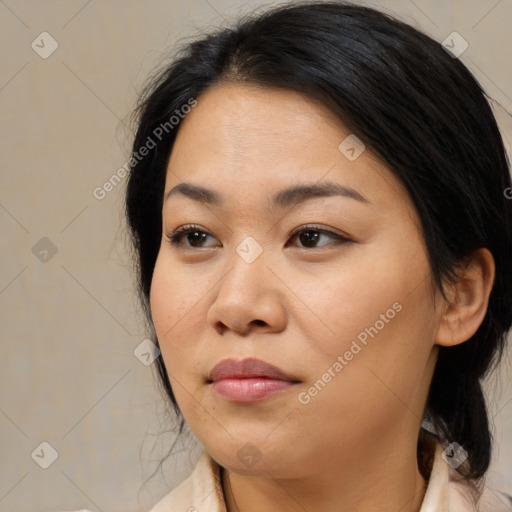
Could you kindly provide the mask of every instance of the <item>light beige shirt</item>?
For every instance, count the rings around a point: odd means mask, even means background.
[[[150,512],[227,512],[223,494],[220,472],[220,467],[211,457],[205,449],[201,455],[191,475],[155,505]],[[467,498],[470,497],[471,491],[467,486],[454,481],[455,473],[442,457],[443,449],[439,442],[436,446],[432,470],[420,512],[472,512],[477,510]]]

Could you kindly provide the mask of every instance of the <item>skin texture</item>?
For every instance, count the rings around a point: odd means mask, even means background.
[[[415,209],[402,185],[368,148],[352,162],[337,147],[350,133],[324,106],[295,92],[224,83],[207,91],[181,125],[170,159],[164,193],[183,181],[211,188],[224,196],[223,206],[208,205],[176,193],[164,202],[162,243],[153,275],[150,300],[154,324],[174,393],[190,429],[223,468],[223,484],[229,512],[314,510],[328,512],[401,510],[407,512],[420,510],[426,483],[418,471],[416,457],[417,437],[439,346],[465,342],[476,330],[484,317],[494,274],[493,258],[486,249],[479,250],[464,270],[458,284],[447,287],[448,302],[433,288],[430,269]],[[276,365],[300,382],[265,400],[248,404],[232,403],[219,396],[205,380],[210,370],[223,358],[255,357]],[[340,196],[312,198],[294,207],[268,208],[271,195],[287,186],[328,181],[355,188],[368,202]],[[361,348],[307,404],[298,401],[350,348],[361,332],[374,325],[395,303],[402,307]],[[195,237],[182,236],[180,247],[171,245],[166,235],[186,224],[197,224],[208,236],[194,247]],[[295,228],[311,224],[350,239],[343,243],[325,234],[309,245],[304,236],[289,236]],[[263,252],[250,264],[235,251],[247,236],[255,238]],[[237,453],[243,449],[261,458],[250,466]]]

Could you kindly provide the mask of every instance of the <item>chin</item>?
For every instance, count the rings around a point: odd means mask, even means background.
[[[288,453],[286,453],[282,446],[279,449],[264,441],[264,436],[261,442],[257,441],[253,442],[245,440],[233,440],[229,443],[225,443],[219,447],[211,448],[205,445],[206,449],[217,463],[228,470],[241,475],[262,476],[267,476],[270,474],[275,477],[284,478],[292,477],[289,471],[295,467],[295,463],[287,457]],[[295,455],[291,458],[296,459]]]

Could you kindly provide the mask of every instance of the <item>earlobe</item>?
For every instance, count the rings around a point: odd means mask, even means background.
[[[488,302],[494,281],[495,273],[495,266],[494,259],[490,251],[485,248],[478,248],[465,261],[465,263],[459,271],[459,276],[457,282],[449,286],[446,293],[448,301],[445,305],[444,311],[440,319],[439,327],[434,340],[436,344],[443,346],[453,346],[465,342],[475,334],[482,322],[487,311]]]

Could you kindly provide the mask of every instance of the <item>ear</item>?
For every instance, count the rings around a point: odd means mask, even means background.
[[[484,247],[476,250],[467,257],[459,271],[457,282],[446,287],[446,294],[448,301],[445,306],[435,338],[435,343],[442,346],[453,346],[464,342],[473,336],[481,324],[487,311],[488,302],[494,281],[495,273],[495,266],[494,259],[490,251]]]

